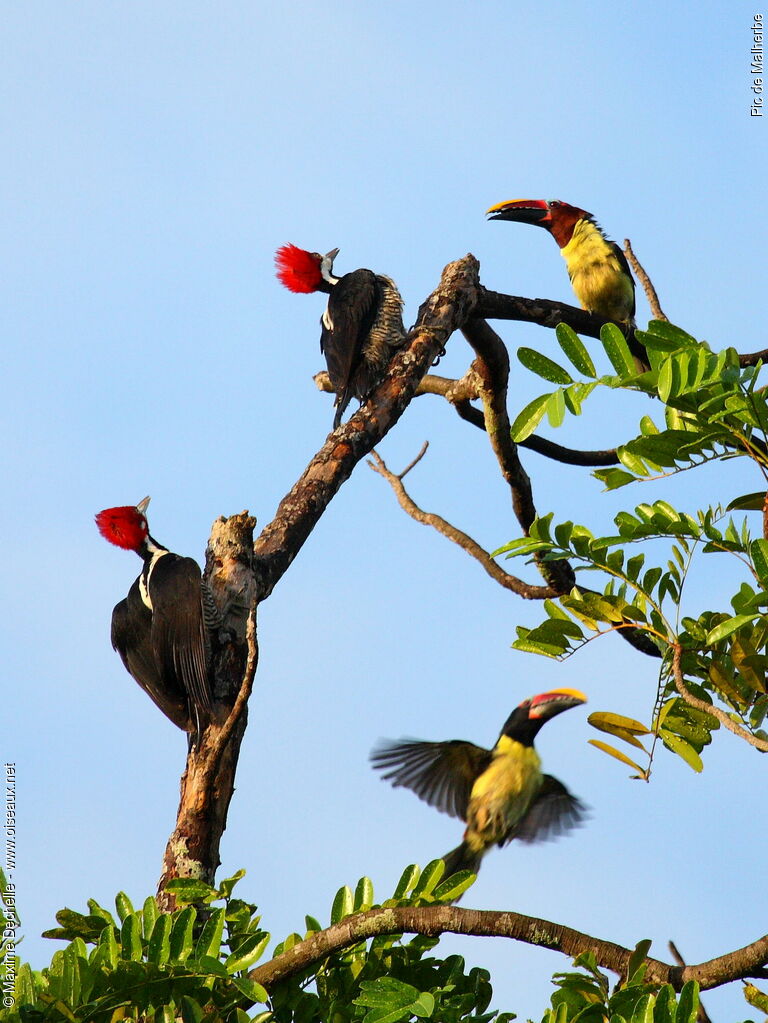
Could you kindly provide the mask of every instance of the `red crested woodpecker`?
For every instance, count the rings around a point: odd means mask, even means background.
[[[151,537],[145,512],[150,500],[148,496],[136,506],[113,507],[99,512],[95,518],[100,534],[113,545],[138,553],[143,562],[143,569],[126,596],[113,609],[111,631],[112,645],[120,655],[127,670],[163,713],[178,727],[196,737],[209,721],[212,707],[209,630],[217,624],[218,613],[210,593],[202,581],[200,568],[193,559],[172,553]]]
[[[541,772],[541,763],[532,743],[543,724],[561,712],[587,702],[583,693],[569,689],[557,689],[525,700],[509,716],[493,749],[489,750],[461,740],[434,742],[407,739],[378,746],[370,756],[374,767],[385,771],[383,777],[394,785],[410,788],[422,799],[439,810],[467,822],[462,843],[443,857],[447,876],[461,870],[478,871],[483,856],[495,844],[502,846],[515,839],[530,843],[553,838],[579,824],[586,815],[586,806],[557,779]]]
[[[402,299],[391,278],[361,268],[336,278],[333,273],[333,264],[339,250],[335,249],[323,255],[288,244],[277,250],[275,260],[278,278],[289,290],[299,293],[322,292],[328,294],[328,303],[321,320],[321,351],[325,357],[331,385],[336,393],[336,411],[333,428],[338,427],[345,409],[353,396],[363,402],[376,385],[384,378],[393,350],[403,343],[405,335],[402,319]]]

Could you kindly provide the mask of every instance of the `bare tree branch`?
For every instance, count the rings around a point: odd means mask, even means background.
[[[373,461],[368,461],[369,467],[389,482],[402,508],[416,521],[432,527],[464,550],[480,564],[489,576],[502,586],[526,599],[544,599],[557,596],[559,592],[550,586],[533,586],[504,571],[478,543],[465,533],[453,526],[440,516],[433,513],[425,512],[415,504],[403,485],[402,478],[413,464],[400,475],[396,475],[390,471],[381,457],[374,451],[372,455]]]
[[[477,355],[472,367],[478,382],[478,394],[483,404],[485,427],[491,447],[495,454],[503,477],[510,487],[514,512],[522,530],[526,536],[536,516],[530,479],[521,464],[517,452],[517,447],[512,438],[506,400],[509,371],[509,356],[505,345],[493,329],[483,319],[473,318],[462,327],[462,332]],[[575,574],[566,560],[546,561],[535,556],[539,569],[549,585],[561,593],[568,592],[575,583]]]
[[[656,290],[647,273],[635,255],[629,239],[625,239],[624,244],[624,251],[628,261],[637,278],[640,282],[645,292],[654,319],[668,321],[668,317],[664,313],[661,308]]]
[[[684,682],[681,663],[683,650],[680,644],[672,642],[671,647],[673,653],[672,662],[672,672],[676,688],[685,702],[715,718],[726,728],[762,752],[768,752],[768,742],[753,735],[729,717],[727,713],[697,697],[687,688]]]
[[[249,972],[249,978],[269,988],[288,977],[314,966],[331,955],[376,935],[414,933],[435,937],[443,933],[504,937],[561,952],[573,958],[589,950],[594,953],[598,965],[621,975],[626,975],[633,951],[612,942],[596,938],[563,925],[513,912],[480,910],[442,906],[377,908],[347,918],[323,931],[313,934],[286,952]],[[762,968],[768,960],[768,934],[744,948],[695,966],[673,966],[651,958],[645,959],[647,981],[656,984],[670,983],[677,991],[689,980],[696,980],[702,988],[711,988],[745,977],[764,976]]]

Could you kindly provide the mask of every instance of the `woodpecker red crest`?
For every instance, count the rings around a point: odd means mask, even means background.
[[[149,502],[147,497],[139,506],[123,506],[106,509],[98,513],[95,517],[97,527],[102,536],[109,542],[121,548],[138,552],[141,548],[149,533],[147,520],[141,509]]]
[[[322,280],[321,267],[322,256],[318,253],[311,253],[289,243],[279,248],[275,255],[276,275],[283,285],[289,290],[296,293],[310,293],[316,291]]]

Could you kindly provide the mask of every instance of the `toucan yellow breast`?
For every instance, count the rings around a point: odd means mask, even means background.
[[[575,295],[583,308],[608,320],[629,323],[633,320],[635,298],[633,282],[626,272],[611,244],[596,225],[590,221],[582,219],[576,224],[571,240],[561,249]]]
[[[542,783],[541,761],[533,747],[524,745],[503,735],[494,748],[491,764],[477,779],[472,788],[468,807],[465,839],[474,851],[486,848],[504,838],[510,830],[517,825],[527,812]]]

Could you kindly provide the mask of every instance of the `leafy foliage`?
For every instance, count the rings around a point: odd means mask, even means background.
[[[655,700],[648,725],[608,713],[592,715],[590,723],[633,748],[628,752],[598,739],[592,745],[632,768],[635,777],[647,779],[657,740],[699,772],[703,767],[701,753],[721,724],[705,707],[719,704],[737,725],[760,741],[768,739],[763,723],[768,711],[768,625],[764,616],[768,600],[768,538],[754,537],[745,520],[738,523],[718,506],[686,512],[660,499],[617,514],[614,535],[596,536],[586,526],[567,522],[553,525],[552,514],[536,519],[527,536],[506,544],[495,553],[547,561],[568,558],[577,570],[601,574],[602,591],[580,585],[558,600],[543,603],[547,618],[534,628],[518,628],[514,647],[549,657],[565,658],[591,639],[610,631],[629,629],[643,631],[660,652],[662,663]],[[565,324],[556,328],[559,345],[577,372],[590,379],[579,381],[564,367],[527,349],[518,353],[523,365],[561,387],[532,401],[517,417],[512,429],[517,440],[531,434],[545,414],[558,426],[566,410],[577,416],[595,387],[627,388],[643,392],[664,402],[664,424],[660,427],[647,414],[641,418],[638,435],[616,450],[621,466],[597,470],[594,474],[609,490],[690,470],[710,461],[746,457],[768,483],[768,402],[757,382],[761,366],[742,367],[733,348],[716,354],[681,329],[663,321],[652,321],[647,331],[635,334],[647,349],[651,370],[639,373],[623,334],[616,325],[605,325],[600,340],[616,373],[599,377],[579,337]],[[688,616],[682,600],[693,557],[713,554],[738,559],[743,577],[728,606]],[[766,490],[733,498],[728,509],[764,509]],[[673,678],[672,651],[679,651],[683,688]],[[630,544],[643,550],[630,554]]]
[[[12,1008],[0,1012],[2,1023],[75,1023],[114,1023],[125,1018],[164,1023],[180,1018],[186,1023],[244,1023],[248,1020],[306,1023],[322,1020],[381,1023],[430,1018],[451,1021],[470,1017],[477,1023],[510,1020],[512,1016],[487,1010],[493,994],[487,971],[475,968],[467,971],[460,955],[439,959],[427,955],[438,943],[437,938],[388,936],[360,942],[303,973],[273,985],[269,993],[248,974],[265,952],[271,936],[261,929],[255,906],[231,895],[243,870],[214,888],[191,878],[170,883],[180,908],[172,913],[162,913],[152,896],[137,910],[123,892],[116,897],[116,915],[90,900],[87,915],[66,909],[57,914],[58,925],[44,936],[68,941],[67,947],[54,953],[50,967],[35,972],[25,963],[18,971]],[[444,864],[440,859],[421,870],[414,865],[405,870],[387,906],[427,905],[454,902],[475,879],[466,871],[443,880]],[[344,885],[334,897],[330,924],[375,907],[372,882],[362,877],[354,892]],[[317,919],[306,917],[306,935],[292,934],[274,948],[275,958],[322,929]]]
[[[554,980],[559,989],[552,997],[552,1007],[545,1012],[542,1023],[566,1023],[577,1020],[581,1023],[696,1023],[699,1004],[699,991],[696,982],[687,982],[678,995],[670,985],[652,985],[645,982],[645,967],[640,965],[651,943],[646,940],[638,944],[630,967],[628,980],[610,991],[608,979],[597,967],[593,953],[584,953],[573,962],[582,971],[556,974]]]

